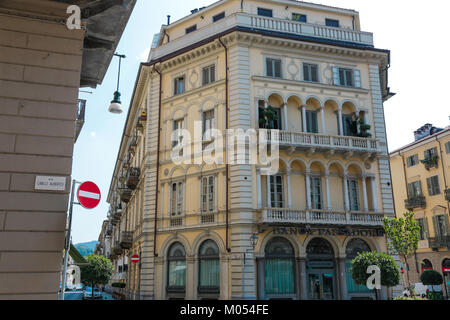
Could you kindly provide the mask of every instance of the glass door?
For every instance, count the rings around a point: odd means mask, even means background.
[[[310,300],[334,300],[334,275],[331,273],[321,272],[316,273],[312,273],[308,275],[309,283],[309,296]]]

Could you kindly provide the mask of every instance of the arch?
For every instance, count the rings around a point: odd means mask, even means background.
[[[215,97],[211,96],[210,96],[206,98],[201,102],[201,110],[204,111],[213,110],[217,104],[217,99]],[[212,102],[212,107],[208,106],[208,102]]]
[[[280,93],[273,93],[269,95],[267,99],[268,105],[272,105],[271,106],[276,108],[280,108],[284,105],[285,101],[283,95]]]
[[[295,157],[291,159],[288,164],[289,169],[292,169],[293,164],[296,162],[298,162],[302,164],[306,171],[307,167],[308,169],[308,164],[305,160],[298,157]]]
[[[182,118],[186,117],[187,113],[187,108],[186,108],[182,106],[177,106],[179,107],[175,107],[171,112],[169,120],[173,121],[176,113],[179,111],[181,111],[183,112],[183,116]]]
[[[344,99],[346,100],[341,101],[340,107],[343,112],[343,113],[347,114],[358,113],[359,109],[358,105],[352,100],[350,99]],[[345,109],[350,110],[345,113]]]
[[[294,93],[290,93],[286,98],[286,103],[289,103],[289,101],[294,101],[300,107],[303,103],[303,98],[299,96],[300,95]]]
[[[193,106],[198,108],[199,112],[200,111],[202,110],[202,106],[199,102],[195,101],[187,105],[186,109],[186,113],[189,113],[190,110]]]
[[[288,164],[290,163],[284,158],[280,156],[278,159],[280,163],[279,162],[280,166],[279,164],[279,170],[288,170],[290,168]]]
[[[194,164],[190,164],[186,166],[186,174],[190,174],[192,171],[193,175],[194,173],[198,173],[201,172],[201,165]]]
[[[347,260],[348,259],[355,258],[359,253],[366,252],[370,252],[371,248],[369,244],[364,240],[360,238],[351,238],[347,243],[345,247]]]
[[[328,167],[326,163],[323,160],[319,159],[314,159],[309,161],[307,169],[310,171],[311,170],[311,166],[317,163],[318,164],[320,165],[322,173],[326,173],[328,171]]]
[[[191,250],[191,247],[187,238],[180,234],[179,234],[168,237],[162,244],[160,252],[162,253],[164,257],[167,257],[168,255],[169,250],[172,245],[177,242],[181,243],[185,249],[186,254],[190,254]]]
[[[338,111],[341,107],[341,105],[336,99],[332,98],[326,98],[326,99],[323,105],[325,107],[330,107],[334,109],[334,111]]]
[[[345,251],[349,243],[350,242],[355,239],[360,239],[364,241],[369,247],[371,251],[381,252],[381,250],[377,241],[375,241],[371,238],[363,238],[359,236],[349,236],[348,238],[347,236],[343,243],[343,248]]]
[[[444,257],[442,260],[441,264],[442,268],[450,268],[450,257]]]
[[[428,259],[423,259],[421,263],[422,271],[430,269],[433,270],[433,266],[432,262]]]
[[[265,100],[268,102],[271,96],[277,96],[281,99],[283,103],[286,101],[284,96],[282,92],[275,90],[270,91],[267,95],[266,94]]]
[[[192,247],[192,254],[198,257],[199,248],[202,243],[206,240],[210,239],[215,241],[219,248],[220,253],[224,254],[226,250],[224,243],[222,239],[216,232],[210,231],[206,231],[201,234],[197,236],[197,237],[194,241]]]
[[[323,235],[319,236],[314,236],[310,235],[305,239],[303,247],[304,247],[305,251],[305,255],[307,256],[307,249],[309,244],[315,239],[323,239],[329,242],[331,245],[333,249],[334,253],[334,257],[342,256],[341,255],[342,251],[343,251],[341,246],[336,242],[337,240],[332,237]]]
[[[363,175],[364,175],[365,170],[362,165],[358,162],[354,161],[351,161],[347,163],[345,167],[347,173],[348,173],[350,168],[353,166],[357,167],[360,171],[360,174]]]
[[[271,233],[267,235],[266,235],[264,239],[261,242],[258,247],[260,248],[256,249],[255,247],[255,252],[258,252],[259,256],[264,256],[265,254],[265,249],[267,245],[271,240],[280,236]],[[290,244],[294,250],[294,254],[295,256],[299,256],[300,252],[296,237],[295,236],[287,235],[283,235],[282,238],[286,239]]]
[[[313,106],[315,110],[317,110],[323,107],[324,104],[323,103],[321,99],[316,96],[312,95],[305,97],[305,105],[309,106]]]
[[[327,167],[328,172],[330,172],[332,166],[335,166],[339,168],[341,172],[339,173],[344,174],[346,172],[346,168],[345,164],[338,160],[332,160],[328,162]]]
[[[179,176],[185,176],[187,171],[185,170],[187,169],[181,166],[176,166],[172,168],[169,174],[169,178],[173,178],[174,173],[178,170],[180,170],[184,173],[183,174]]]

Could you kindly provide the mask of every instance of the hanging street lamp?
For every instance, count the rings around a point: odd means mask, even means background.
[[[114,97],[109,107],[109,112],[113,113],[114,114],[121,114],[123,111],[122,105],[120,100],[121,94],[119,91],[120,76],[121,66],[121,59],[126,57],[125,55],[121,55],[116,53],[113,55],[119,57],[119,67],[118,74],[117,89],[115,93],[114,92]]]

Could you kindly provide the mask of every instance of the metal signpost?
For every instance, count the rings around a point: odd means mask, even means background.
[[[71,195],[69,209],[69,223],[65,247],[64,267],[63,272],[63,277],[60,300],[64,300],[65,289],[66,285],[67,278],[66,274],[68,265],[68,260],[70,248],[71,238],[72,217],[73,213],[73,206],[74,204],[83,206],[86,209],[93,209],[99,205],[101,197],[100,189],[92,182],[84,182],[84,183],[73,180],[72,182]],[[75,192],[75,185],[80,184],[77,194],[78,202],[74,202]]]

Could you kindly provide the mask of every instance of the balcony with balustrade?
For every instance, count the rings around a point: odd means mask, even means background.
[[[127,187],[131,190],[135,190],[138,184],[139,184],[140,176],[140,169],[138,168],[130,167],[128,170],[127,178],[126,183]]]
[[[322,42],[334,44],[349,45],[357,46],[367,48],[373,47],[373,34],[371,33],[345,28],[339,28],[316,24],[299,22],[282,18],[271,17],[267,17],[246,13],[238,12],[233,13],[218,21],[190,33],[171,40],[152,50],[150,60],[154,60],[162,57],[214,36],[220,33],[230,30],[235,30],[255,32],[260,32],[269,35],[279,35],[301,40],[313,40],[317,42]]]
[[[345,153],[350,152],[354,153],[373,154],[378,152],[378,141],[375,139],[350,136],[337,136],[298,132],[275,130],[260,129],[258,133],[260,143],[267,141],[269,143],[279,145],[281,149],[295,148],[301,150],[314,150],[315,152],[324,151],[333,151],[333,153]]]
[[[122,231],[120,237],[120,245],[122,248],[127,250],[131,248],[133,243],[133,232],[131,231]]]
[[[426,198],[423,196],[417,196],[413,198],[409,198],[405,200],[405,208],[408,210],[412,211],[417,208],[422,208],[422,209],[426,208]]]
[[[259,224],[278,225],[313,225],[336,226],[349,226],[378,227],[382,227],[384,215],[383,213],[364,212],[346,212],[323,210],[304,210],[277,208],[267,208],[260,210]]]

